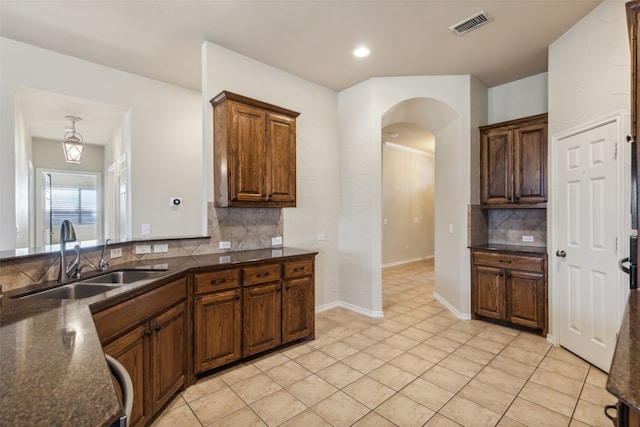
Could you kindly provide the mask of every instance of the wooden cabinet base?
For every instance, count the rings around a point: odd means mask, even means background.
[[[504,325],[518,326],[534,330],[543,336],[547,335],[547,288],[546,255],[520,255],[509,252],[503,252],[472,249],[471,258],[471,310],[473,319],[489,319]]]

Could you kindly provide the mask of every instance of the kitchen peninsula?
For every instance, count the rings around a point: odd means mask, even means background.
[[[164,269],[154,280],[124,286],[90,298],[75,300],[16,298],[35,289],[50,287],[52,283],[37,285],[5,292],[0,301],[0,425],[81,425],[110,426],[123,415],[104,355],[103,344],[111,341],[103,339],[94,322],[94,314],[108,312],[116,307],[181,281],[185,282],[186,331],[184,381],[178,388],[186,386],[196,380],[193,370],[193,302],[198,275],[232,270],[238,272],[240,281],[245,279],[242,275],[255,271],[270,270],[269,283],[274,285],[282,299],[283,306],[278,305],[284,316],[287,290],[304,276],[311,286],[306,301],[300,293],[296,293],[296,310],[287,320],[309,319],[313,322],[314,267],[315,252],[284,247],[263,249],[174,258],[156,259],[148,262],[136,261],[119,265],[117,269]],[[293,334],[291,339],[314,338],[312,322],[303,337]],[[160,408],[154,407],[152,412],[145,411],[144,423],[148,422]],[[240,282],[238,286],[243,293],[246,285]],[[275,346],[285,342],[284,336]],[[142,311],[144,306],[140,304],[136,307]]]

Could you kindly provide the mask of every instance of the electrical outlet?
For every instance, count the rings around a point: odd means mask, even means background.
[[[153,252],[156,253],[167,253],[168,251],[168,244],[157,244],[153,246]]]
[[[413,222],[415,223],[413,224],[418,224],[419,222],[419,218],[414,218]]]
[[[282,245],[283,241],[281,236],[277,236],[272,238],[272,246]]]
[[[219,263],[222,264],[230,263],[231,261],[231,260],[230,256],[220,256],[219,259]]]
[[[116,248],[110,250],[110,258],[112,259],[122,257],[122,248]]]
[[[317,238],[318,241],[324,241],[326,238],[325,234],[323,233],[318,233]]]
[[[219,244],[219,249],[230,249],[230,241],[220,241]]]
[[[151,225],[149,224],[142,224],[141,229],[141,234],[144,235],[150,235],[151,233]]]
[[[149,245],[142,245],[138,246],[139,245],[135,246],[135,253],[138,254],[150,254],[151,252],[151,246]]]
[[[523,236],[522,237],[522,241],[525,242],[531,243],[534,242],[534,238],[533,236],[529,236],[525,235]]]

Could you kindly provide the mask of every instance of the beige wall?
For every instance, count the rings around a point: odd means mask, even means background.
[[[434,156],[390,144],[383,144],[383,266],[403,263],[434,256],[435,188],[435,161]]]

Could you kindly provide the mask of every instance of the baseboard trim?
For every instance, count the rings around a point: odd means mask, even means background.
[[[432,254],[431,256],[427,256],[414,258],[405,260],[398,261],[385,264],[382,265],[382,268],[384,268],[396,266],[410,263],[429,259],[433,259],[434,257]]]
[[[384,316],[383,311],[379,311],[369,310],[345,302],[339,301],[334,302],[322,305],[315,308],[316,313],[322,312],[330,309],[337,308],[345,308],[363,315],[374,318],[383,318]]]
[[[472,319],[470,314],[465,314],[461,313],[452,305],[445,299],[436,292],[433,293],[435,299],[439,301],[442,304],[451,312],[458,318],[461,320],[468,320]]]

